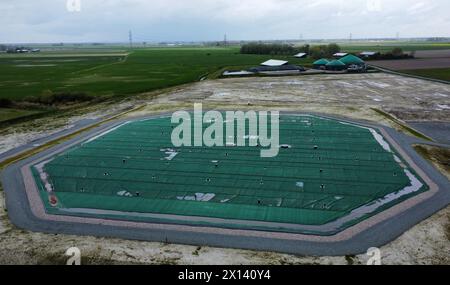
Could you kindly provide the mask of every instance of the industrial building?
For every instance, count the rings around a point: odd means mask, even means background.
[[[332,55],[334,56],[332,57],[337,58],[342,58],[350,54],[342,52],[339,52]]]
[[[326,59],[320,59],[316,61],[313,64],[313,68],[316,69],[325,69],[326,65],[330,62]]]
[[[330,61],[326,59],[319,59],[312,64],[314,69],[334,71],[342,71],[346,70],[350,72],[362,72],[366,71],[367,67],[366,63],[361,59],[351,54],[349,54],[341,58]]]
[[[340,59],[341,62],[345,64],[349,72],[350,71],[357,72],[361,72],[366,71],[367,67],[366,63],[363,60],[356,56],[350,54]]]
[[[359,53],[360,58],[369,59],[373,59],[379,56],[381,54],[378,52],[366,51]]]
[[[295,65],[289,64],[289,62],[287,61],[271,59],[265,62],[261,63],[261,65],[257,67],[253,67],[248,70],[249,72],[258,73],[295,73],[305,71],[303,67]]]
[[[334,60],[325,65],[326,70],[333,71],[343,71],[347,69],[347,67],[344,63],[339,60]]]
[[[307,57],[307,53],[299,53],[293,56],[296,58],[306,58]]]

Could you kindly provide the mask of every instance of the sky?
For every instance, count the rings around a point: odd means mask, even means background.
[[[211,41],[222,40],[226,33],[229,40],[263,40],[302,39],[348,39],[351,33],[353,38],[394,38],[398,32],[401,37],[450,37],[450,1],[446,0],[37,0],[0,0],[0,43],[96,42],[128,42],[128,32],[132,29],[134,42],[191,41]]]

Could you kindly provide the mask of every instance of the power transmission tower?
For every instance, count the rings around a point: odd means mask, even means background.
[[[227,34],[225,34],[224,37],[224,46],[227,46]]]
[[[130,49],[134,48],[133,47],[133,37],[131,29],[129,32],[129,39]]]

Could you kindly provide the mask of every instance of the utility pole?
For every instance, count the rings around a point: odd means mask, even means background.
[[[349,41],[352,42],[353,36],[352,32],[351,34],[350,32]]]
[[[129,41],[130,49],[133,49],[133,37],[131,29],[129,32]]]

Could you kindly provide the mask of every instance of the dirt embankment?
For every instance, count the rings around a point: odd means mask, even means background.
[[[415,145],[414,148],[421,156],[425,158],[429,161],[442,173],[450,180],[450,149],[448,148],[435,147],[426,145]]]
[[[278,107],[294,107],[307,110],[323,110],[329,108],[351,108],[362,109],[377,108],[396,115],[400,120],[420,121],[424,120],[433,121],[446,121],[450,116],[450,107],[448,103],[450,96],[450,85],[431,82],[413,78],[381,73],[373,74],[320,75],[310,76],[280,77],[256,78],[241,78],[225,79],[199,82],[157,98],[153,103],[160,104],[190,104],[203,102],[211,104],[265,106]],[[352,111],[347,111],[348,116],[352,115]]]

